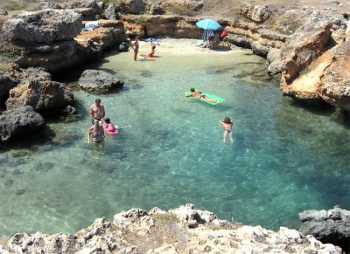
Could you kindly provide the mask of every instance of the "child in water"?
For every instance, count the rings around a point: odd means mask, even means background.
[[[105,118],[103,125],[104,132],[107,134],[113,135],[118,134],[119,130],[111,123],[109,118]]]
[[[231,144],[233,144],[233,123],[229,117],[226,117],[222,120],[218,122],[222,125],[223,125],[224,129],[223,139],[223,143],[226,143],[226,138],[228,135],[231,141]]]

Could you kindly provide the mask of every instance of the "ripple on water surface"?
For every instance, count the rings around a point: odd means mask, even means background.
[[[199,54],[180,54],[162,52],[162,44],[157,51],[159,57],[150,62],[133,62],[131,52],[107,57],[98,68],[111,71],[125,81],[125,88],[118,92],[100,96],[112,121],[122,127],[120,135],[107,138],[104,148],[90,147],[85,142],[85,132],[90,123],[86,111],[96,96],[79,91],[75,93],[83,117],[75,122],[65,123],[51,123],[50,128],[55,134],[51,140],[25,148],[3,149],[0,155],[1,168],[0,173],[0,231],[3,236],[20,231],[73,232],[92,223],[94,218],[113,214],[134,207],[148,209],[155,206],[165,209],[173,208],[188,202],[194,203],[197,208],[212,210],[222,218],[275,229],[281,225],[298,226],[297,213],[305,209],[326,209],[338,204],[347,209],[350,205],[347,196],[350,190],[349,158],[350,130],[331,119],[330,114],[304,108],[281,96],[277,86],[260,77],[265,65],[264,60],[237,49],[229,52],[206,52]],[[195,87],[226,98],[225,103],[214,107],[191,98],[184,98],[183,92],[190,87]],[[230,116],[234,119],[235,144],[222,144],[222,129],[217,122],[225,116]]]

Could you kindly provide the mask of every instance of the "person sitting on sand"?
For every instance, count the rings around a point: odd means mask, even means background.
[[[154,45],[151,47],[151,51],[147,56],[151,58],[154,57],[155,51],[156,46]]]
[[[222,120],[218,122],[222,125],[223,125],[224,129],[223,139],[223,143],[226,143],[226,139],[228,135],[231,141],[231,145],[234,142],[233,137],[233,123],[229,117],[226,117]]]
[[[103,144],[105,135],[104,134],[104,130],[102,126],[100,121],[96,120],[95,119],[93,126],[90,127],[87,132],[87,141],[89,144],[92,140],[92,143],[97,144]]]

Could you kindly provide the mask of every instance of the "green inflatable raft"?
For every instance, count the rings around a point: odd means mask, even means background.
[[[218,103],[222,103],[226,100],[225,99],[216,95],[208,93],[202,92],[204,93],[200,93],[208,98],[212,100],[209,100],[207,100],[197,97],[189,96],[190,94],[191,96],[191,91],[185,91],[185,96],[188,96],[189,98],[193,98],[200,99],[200,100],[205,102],[211,105],[217,105]],[[199,89],[195,89],[196,92],[199,92]],[[213,100],[217,100],[215,101],[210,101]]]

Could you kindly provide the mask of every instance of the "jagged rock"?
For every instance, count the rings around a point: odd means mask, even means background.
[[[62,8],[61,4],[57,3],[53,1],[46,1],[48,0],[41,2],[38,6],[38,10],[49,9],[62,9]]]
[[[81,31],[82,23],[82,19],[81,15],[74,11],[70,10],[61,10],[47,9],[42,11],[32,12],[26,12],[15,17],[17,18],[9,19],[4,23],[3,28],[5,38],[11,42],[28,44],[49,43],[56,41],[70,40]]]
[[[142,0],[123,0],[121,4],[123,12],[131,14],[140,14],[140,13],[145,11],[145,2]]]
[[[299,231],[306,235],[311,235],[324,243],[331,243],[337,245],[341,247],[345,250],[349,250],[350,246],[349,242],[350,238],[350,230],[349,226],[350,222],[350,211],[336,207],[332,209],[327,211],[323,210],[320,211],[310,210],[305,211],[299,214],[299,218],[303,223]]]
[[[78,83],[81,88],[86,91],[93,93],[104,93],[110,91],[114,89],[121,88],[124,84],[124,82],[118,79],[113,75],[104,71],[97,70],[93,70],[89,69],[84,71],[79,79]]]
[[[90,253],[128,253],[132,254],[143,253],[157,254],[162,253],[174,254],[179,253],[281,253],[304,253],[341,254],[341,249],[330,244],[323,244],[311,236],[305,236],[297,231],[281,227],[279,231],[275,232],[260,227],[244,226],[227,222],[213,227],[212,222],[216,220],[214,214],[208,211],[195,210],[191,203],[176,209],[165,211],[155,208],[151,209],[148,213],[141,209],[133,209],[115,215],[113,223],[108,222],[105,218],[97,219],[89,228],[81,230],[73,235],[64,234],[46,235],[39,233],[28,235],[24,233],[13,236],[7,243],[9,254],[18,253],[77,253],[81,254]],[[202,223],[196,228],[189,228],[187,223],[182,222],[201,217]],[[184,220],[174,220],[175,213]]]
[[[155,3],[151,3],[151,4],[147,6],[148,13],[151,15],[162,15],[166,12],[161,4],[162,3],[157,2]]]
[[[113,4],[109,4],[105,11],[104,12],[105,17],[109,20],[116,20],[117,18],[116,10],[116,6]]]
[[[48,81],[52,79],[51,75],[45,68],[39,67],[30,67],[26,69],[22,69],[22,76],[21,81],[22,83],[26,82],[35,81]]]
[[[266,21],[271,15],[271,12],[268,6],[266,5],[254,5],[254,2],[250,1],[247,1],[240,9],[240,14],[258,23]]]
[[[17,107],[21,105],[30,105],[37,111],[45,114],[50,113],[58,112],[67,105],[74,103],[74,97],[72,91],[65,84],[53,81],[30,81],[30,82],[22,84],[10,90],[10,94],[9,98],[6,102],[6,106],[8,109]]]
[[[305,96],[302,95],[303,89],[299,86],[293,86],[293,82],[298,76],[303,69],[310,65],[310,63],[324,52],[327,43],[330,37],[330,29],[332,25],[329,20],[322,16],[317,12],[312,12],[308,21],[301,27],[291,37],[287,39],[286,44],[281,49],[281,57],[283,62],[281,84],[280,86],[283,94],[293,96],[301,99]],[[320,99],[319,95],[313,95],[313,91],[317,88],[311,88],[314,90],[310,92],[308,88],[305,99],[316,99]]]
[[[129,50],[129,46],[130,44],[126,42],[124,42],[120,44],[118,48],[119,51],[122,52],[127,52]]]
[[[19,107],[12,109],[7,110],[1,113],[0,118],[0,142],[6,142],[15,137],[19,136],[40,130],[45,126],[45,121],[41,115],[33,111],[33,107],[29,106],[19,106]]]
[[[350,40],[335,47],[332,51],[332,62],[325,72],[322,79],[322,84],[320,87],[320,95],[323,100],[330,104],[346,111],[350,112],[350,70],[349,66],[350,56]]]
[[[0,105],[3,105],[9,96],[9,91],[16,86],[19,82],[19,80],[11,75],[10,74],[0,75]]]

